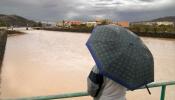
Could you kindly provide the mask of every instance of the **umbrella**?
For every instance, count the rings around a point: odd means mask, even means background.
[[[7,38],[7,33],[4,31],[0,31],[0,70],[1,68],[4,55],[6,42]]]
[[[101,25],[103,26],[98,26],[93,30],[91,35],[86,44],[96,64],[99,69],[101,74],[109,78],[122,85],[131,90],[133,90],[154,81],[154,64],[153,57],[151,53],[148,48],[147,48],[139,37],[132,32],[124,28],[119,26],[109,25]]]

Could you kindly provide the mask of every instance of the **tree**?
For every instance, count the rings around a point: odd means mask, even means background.
[[[134,24],[136,25],[131,25],[130,28],[132,31],[137,33],[141,32],[141,29],[140,24]]]
[[[112,21],[108,19],[105,19],[101,21],[101,25],[107,25],[111,23]]]
[[[159,25],[159,31],[163,33],[165,33],[167,30],[167,25]]]
[[[167,25],[167,30],[165,31],[170,32],[175,32],[175,26],[173,25]]]
[[[5,22],[1,21],[0,22],[0,27],[6,26]]]
[[[108,24],[107,21],[108,20],[104,20],[100,23],[103,25],[107,25]]]
[[[63,19],[62,23],[64,29],[65,26],[65,21]]]
[[[158,29],[158,25],[155,23],[151,26],[153,26],[153,32],[156,33],[157,33]]]
[[[39,27],[42,27],[42,23],[40,22],[39,21],[37,26]]]
[[[150,29],[150,25],[143,25],[144,31],[146,33],[148,33]]]

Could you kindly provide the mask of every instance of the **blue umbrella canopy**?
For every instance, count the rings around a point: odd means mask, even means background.
[[[86,44],[91,54],[94,59],[96,64],[100,71],[100,73],[109,78],[122,85],[131,90],[133,90],[154,81],[154,64],[153,57],[151,53],[148,48],[147,48],[139,37],[132,32],[126,29],[119,26],[109,25],[104,25],[102,26],[97,26],[93,31],[91,35]]]
[[[0,31],[0,69],[1,67],[4,55],[6,42],[7,38],[7,33],[4,31]]]

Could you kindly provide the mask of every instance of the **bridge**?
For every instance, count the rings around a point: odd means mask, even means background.
[[[76,97],[89,96],[87,92],[73,92],[75,93],[70,93],[60,94],[54,95],[40,96],[29,97],[19,98],[14,98],[0,99],[3,100],[43,100],[58,99],[71,98]],[[170,82],[166,82],[154,83],[148,84],[148,88],[152,88],[161,87],[160,100],[165,100],[166,88],[166,87],[171,85],[175,85],[175,81],[168,81]],[[140,87],[142,88],[138,88],[141,89],[146,89],[146,87]]]

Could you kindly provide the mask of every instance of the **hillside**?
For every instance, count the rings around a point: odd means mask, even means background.
[[[154,22],[161,21],[168,21],[175,22],[175,16],[169,16],[160,18],[158,18],[150,21],[156,21]]]
[[[0,26],[12,26],[10,25],[19,26],[26,26],[28,24],[30,26],[32,26],[37,23],[31,20],[29,20],[20,16],[14,15],[8,15],[0,14]]]

